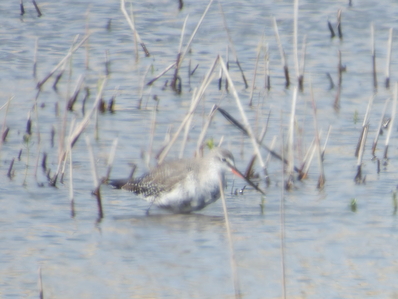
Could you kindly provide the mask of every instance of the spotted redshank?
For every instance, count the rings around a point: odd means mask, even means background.
[[[263,194],[265,193],[240,173],[234,165],[234,158],[231,152],[225,149],[219,148],[215,148],[209,152],[209,154],[203,158],[185,159],[176,160],[165,162],[139,178],[134,178],[130,180],[111,180],[107,183],[115,187],[131,191],[139,195],[152,204],[171,211],[175,213],[188,213],[200,210],[219,199],[220,195],[220,186],[219,182],[220,178],[224,189],[226,185],[225,175],[227,171],[231,171],[240,177],[246,180],[250,185]]]

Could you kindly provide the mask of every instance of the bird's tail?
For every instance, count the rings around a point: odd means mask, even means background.
[[[103,183],[111,186],[116,189],[122,189],[122,187],[128,183],[129,179],[106,179],[108,180],[104,180]]]

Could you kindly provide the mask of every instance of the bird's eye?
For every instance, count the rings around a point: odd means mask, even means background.
[[[224,158],[220,159],[224,162],[226,162],[226,158]]]

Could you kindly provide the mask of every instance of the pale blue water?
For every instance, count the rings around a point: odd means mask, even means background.
[[[1,149],[0,186],[0,298],[35,298],[39,296],[37,268],[41,268],[45,298],[232,298],[234,294],[229,249],[221,200],[193,215],[172,215],[153,208],[151,217],[144,214],[149,204],[130,193],[102,186],[101,190],[105,217],[98,223],[97,202],[91,194],[93,182],[87,147],[83,135],[73,149],[73,181],[76,217],[71,217],[69,190],[70,182],[68,161],[63,184],[50,188],[40,165],[43,152],[48,154],[47,166],[55,173],[58,162],[58,147],[63,118],[66,95],[73,93],[78,77],[83,74],[90,91],[86,112],[92,107],[96,94],[98,79],[105,75],[105,51],[109,51],[111,73],[102,98],[107,101],[116,94],[116,113],[99,115],[99,139],[94,141],[94,119],[86,130],[93,146],[99,176],[105,175],[107,159],[114,139],[119,138],[112,177],[126,177],[130,171],[129,162],[138,164],[137,174],[143,173],[147,168],[145,160],[148,150],[156,97],[159,101],[153,147],[154,154],[164,145],[164,138],[169,129],[174,133],[189,109],[194,88],[198,88],[218,53],[225,59],[228,42],[217,3],[213,3],[192,44],[192,52],[187,55],[180,72],[184,87],[181,96],[163,87],[166,81],[171,82],[173,69],[151,87],[143,88],[143,110],[135,109],[140,99],[142,82],[147,82],[176,60],[183,21],[189,13],[183,44],[184,48],[207,4],[207,1],[185,1],[183,10],[178,12],[178,1],[149,1],[133,3],[135,24],[151,55],[147,59],[139,47],[139,62],[135,61],[133,35],[121,11],[119,1],[95,1],[37,2],[44,16],[38,18],[31,2],[25,3],[25,14],[21,18],[18,3],[0,2],[0,62],[0,107],[14,94],[6,119],[10,132]],[[347,1],[301,1],[299,16],[299,50],[305,33],[307,37],[305,89],[298,99],[295,161],[298,166],[314,135],[312,109],[308,83],[311,78],[318,109],[318,127],[323,130],[322,144],[330,124],[332,129],[325,157],[326,187],[321,191],[317,191],[318,167],[314,159],[308,180],[295,183],[295,189],[285,193],[285,276],[287,298],[396,298],[397,221],[391,193],[397,186],[397,124],[392,131],[388,165],[378,175],[370,151],[385,99],[393,96],[393,89],[384,89],[384,72],[389,28],[395,26],[398,9],[396,2],[355,1],[349,8]],[[293,32],[293,4],[289,1],[223,1],[222,5],[233,42],[250,87],[246,91],[236,65],[230,63],[231,74],[253,130],[260,131],[270,108],[272,112],[265,143],[269,145],[274,135],[278,137],[276,149],[280,152],[282,121],[285,139],[294,85]],[[271,178],[263,213],[260,208],[261,196],[253,190],[246,190],[242,196],[226,195],[241,291],[245,298],[281,298],[282,282],[280,238],[281,163],[272,159],[268,170]],[[370,118],[370,127],[363,167],[366,185],[355,185],[356,161],[354,154],[368,100],[373,92],[371,68],[370,22],[374,22],[379,86]],[[220,105],[240,121],[241,117],[231,94],[217,91],[218,70],[195,114],[185,153],[188,158],[192,155],[205,118],[213,105],[223,99]],[[217,143],[224,136],[223,146],[233,151],[238,168],[245,169],[253,151],[250,141],[217,113],[206,135]],[[87,19],[89,33],[89,70],[85,69],[85,47],[73,54],[71,80],[68,87],[69,63],[55,93],[52,89],[53,77],[44,85],[38,99],[38,120],[33,109],[37,81],[43,79],[66,54],[75,36],[85,34]],[[272,90],[264,92],[264,57],[261,53],[256,81],[252,109],[247,106],[258,47],[262,34],[269,51]],[[337,50],[342,51],[342,63],[348,67],[343,76],[340,112],[332,108],[337,89],[331,90],[325,73],[329,72],[337,85]],[[272,20],[273,15],[277,18],[280,36],[289,62],[292,86],[286,91]],[[328,19],[335,25],[338,8],[343,10],[342,24],[344,40],[331,39],[327,26]],[[82,119],[81,109],[84,92],[80,93],[74,113],[67,112],[67,134],[72,118]],[[33,134],[28,146],[22,141],[29,112],[33,122]],[[392,87],[398,74],[394,31],[391,71]],[[15,160],[13,180],[6,177],[11,158],[16,158],[22,148],[21,161]],[[38,38],[37,80],[32,75],[36,38]],[[192,67],[199,66],[189,85],[187,78],[189,59]],[[386,133],[380,139],[377,156],[382,158]],[[177,157],[180,151],[180,138],[168,156]],[[56,131],[53,149],[50,143],[51,127]],[[358,211],[351,212],[350,203],[355,197]],[[244,182],[235,179],[234,188],[243,188]],[[38,155],[37,179],[33,174]],[[4,108],[0,113],[0,126],[4,119]],[[55,112],[56,102],[59,107],[59,116]],[[106,28],[111,18],[111,31]],[[229,188],[234,178],[229,175]]]

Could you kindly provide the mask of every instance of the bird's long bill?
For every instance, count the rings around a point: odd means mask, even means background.
[[[264,192],[257,186],[251,181],[247,178],[236,168],[232,165],[229,165],[229,168],[230,166],[232,172],[236,175],[243,179],[251,186],[264,195],[265,195],[265,192]]]

